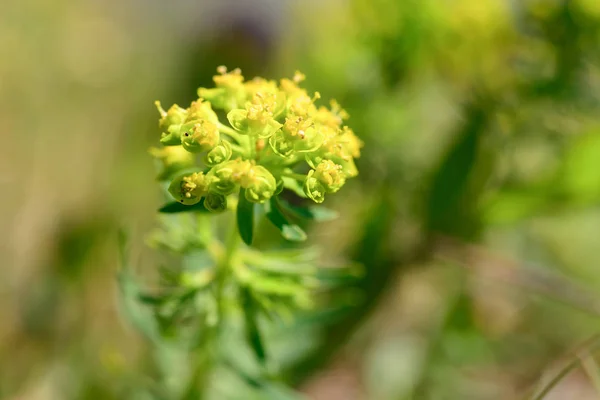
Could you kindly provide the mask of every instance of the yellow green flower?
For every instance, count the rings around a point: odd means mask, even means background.
[[[182,174],[173,179],[168,189],[170,194],[179,202],[186,205],[192,205],[198,203],[204,195],[208,194],[209,181],[211,180],[201,172],[189,174]]]

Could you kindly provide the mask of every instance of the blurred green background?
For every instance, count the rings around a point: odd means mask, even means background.
[[[156,270],[158,255],[143,244],[146,233],[156,224],[155,213],[160,201],[148,148],[158,142],[157,115],[153,102],[189,104],[199,86],[209,86],[217,65],[242,68],[245,76],[291,77],[297,68],[307,75],[306,88],[339,101],[350,114],[349,124],[365,143],[358,175],[328,205],[340,211],[340,219],[310,229],[311,242],[325,245],[327,260],[352,260],[366,265],[366,275],[353,285],[361,300],[350,302],[341,316],[322,319],[317,331],[305,336],[282,332],[281,351],[308,348],[284,369],[283,381],[313,399],[521,399],[541,378],[549,380],[573,357],[583,360],[545,398],[550,399],[599,399],[599,376],[590,342],[600,330],[600,4],[595,0],[243,0],[163,1],[5,0],[0,8],[0,189],[0,398],[15,400],[78,399],[135,399],[149,361],[148,346],[118,311],[116,230],[125,225],[132,229],[133,263],[142,275]],[[216,398],[255,399],[242,390]]]

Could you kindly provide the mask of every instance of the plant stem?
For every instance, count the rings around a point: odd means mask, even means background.
[[[242,144],[246,141],[243,135],[236,131],[232,128],[225,125],[219,122],[217,126],[220,132],[225,134],[229,136],[239,143],[240,144]]]
[[[289,171],[284,171],[282,175],[287,177],[295,179],[303,182],[306,177],[306,175],[295,173],[291,171],[287,170]]]
[[[223,301],[223,291],[227,278],[231,271],[232,261],[239,247],[240,237],[237,228],[237,222],[234,214],[232,220],[232,222],[225,245],[225,250],[217,266],[216,289],[215,297],[217,306],[218,319],[217,326],[217,332],[221,329],[224,318]]]
[[[239,248],[240,237],[237,230],[236,218],[234,213],[232,223],[226,239],[225,245],[214,238],[210,224],[207,226],[202,218],[198,218],[199,232],[199,236],[210,239],[206,246],[208,250],[216,261],[215,294],[215,298],[217,310],[217,321],[207,334],[205,345],[206,352],[202,352],[195,357],[193,371],[190,380],[181,400],[189,400],[193,398],[204,398],[202,388],[208,376],[210,369],[218,362],[220,353],[219,346],[219,341],[223,327],[224,315],[224,304],[223,294],[225,285],[228,277],[231,272],[232,262]]]
[[[249,135],[250,158],[254,159],[255,160],[256,159],[257,151],[256,152],[257,137],[254,135]]]

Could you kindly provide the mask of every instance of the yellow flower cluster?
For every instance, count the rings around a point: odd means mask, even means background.
[[[318,92],[311,95],[299,85],[306,77],[297,71],[292,79],[282,79],[278,82],[259,78],[246,81],[239,69],[229,71],[224,67],[219,67],[214,78],[215,88],[199,88],[198,97],[187,109],[174,105],[166,111],[156,102],[160,115],[159,126],[162,130],[161,144],[166,148],[183,149],[167,151],[154,149],[153,153],[163,164],[162,179],[174,170],[173,166],[186,166],[185,170],[171,176],[170,192],[181,204],[193,204],[210,195],[229,196],[238,187],[243,188],[248,201],[261,203],[275,195],[277,187],[303,188],[304,195],[319,203],[323,201],[325,194],[337,192],[347,179],[357,175],[354,159],[359,157],[363,144],[349,127],[343,124],[349,116],[336,101],[330,101],[330,107],[314,105],[321,97]],[[195,171],[188,170],[190,157],[188,153],[204,153],[202,160],[204,168],[198,163]],[[217,110],[225,111],[228,124],[222,123],[217,116]],[[220,203],[227,200],[220,197],[212,202]]]

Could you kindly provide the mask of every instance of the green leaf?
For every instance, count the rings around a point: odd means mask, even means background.
[[[243,287],[241,290],[242,303],[244,311],[245,323],[246,338],[259,362],[264,365],[266,362],[266,353],[264,345],[257,322],[258,309],[253,298],[248,288]]]
[[[490,110],[486,108],[485,100],[477,98],[466,104],[464,110],[465,116],[464,123],[460,126],[454,141],[433,174],[425,200],[426,222],[426,229],[431,232],[435,232],[465,238],[476,237],[480,229],[480,222],[476,207],[488,177],[492,173],[489,164],[494,160],[492,150],[485,146],[483,140],[489,121]]]
[[[237,217],[237,223],[239,232],[242,239],[247,245],[251,245],[253,240],[254,211],[254,203],[248,201],[245,196],[245,188],[240,188],[239,199],[236,213]]]
[[[307,198],[306,194],[305,194],[303,189],[303,185],[293,178],[287,177],[283,176],[285,177],[280,178],[282,179],[284,188],[285,188],[294,192],[298,196],[303,198]]]
[[[165,213],[169,214],[173,213],[192,212],[196,212],[207,213],[209,212],[204,205],[204,197],[199,202],[193,205],[185,205],[178,202],[171,202],[164,205],[157,211],[160,213]]]
[[[299,226],[288,221],[287,217],[283,214],[279,208],[278,202],[276,197],[272,197],[267,205],[267,211],[266,216],[272,224],[280,230],[281,234],[286,240],[300,242],[305,241],[307,237],[306,234]]]
[[[300,218],[309,220],[313,220],[319,222],[331,221],[337,218],[339,214],[335,211],[322,206],[314,205],[304,207],[300,206],[295,206],[290,204],[286,201],[280,199],[279,204],[284,210]]]
[[[294,297],[307,290],[306,284],[297,282],[291,279],[285,279],[282,277],[276,277],[276,278],[256,273],[248,280],[248,285],[252,287],[253,291],[260,293],[283,297]]]
[[[293,275],[312,275],[317,272],[317,268],[313,263],[299,262],[292,262],[279,258],[268,258],[261,255],[251,256],[245,258],[245,260],[248,266],[256,268],[265,272],[278,274]]]

